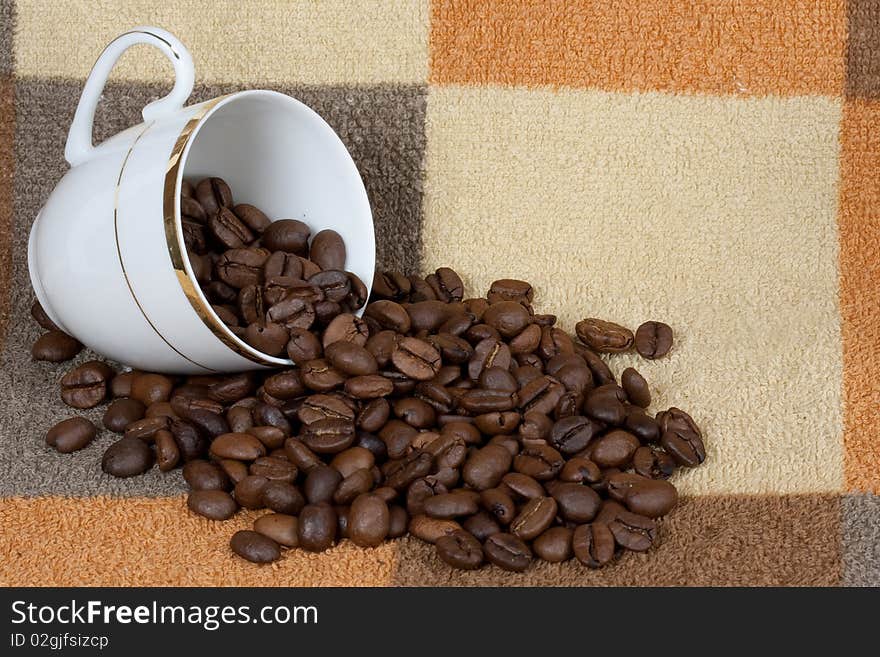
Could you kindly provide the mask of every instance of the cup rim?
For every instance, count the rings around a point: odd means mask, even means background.
[[[269,90],[247,90],[224,95],[202,103],[182,129],[172,149],[165,175],[164,196],[164,219],[167,244],[176,276],[185,295],[196,313],[215,336],[229,348],[244,358],[264,367],[289,367],[295,365],[291,359],[270,356],[252,347],[230,330],[212,308],[196,278],[187,254],[183,237],[180,203],[184,166],[193,142],[201,128],[216,111],[233,101],[250,96],[269,96],[287,103],[292,103],[311,112],[338,139],[336,134],[323,118],[306,105],[285,94]],[[361,190],[366,200],[366,190],[361,179]]]

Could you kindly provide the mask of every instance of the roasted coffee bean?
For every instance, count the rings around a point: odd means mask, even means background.
[[[277,450],[283,447],[286,436],[282,430],[276,427],[270,426],[260,426],[258,427],[250,427],[243,431],[255,437],[269,450]]]
[[[646,408],[650,405],[651,397],[650,390],[646,381],[634,368],[626,368],[621,376],[621,385],[626,393],[629,401],[641,407]]]
[[[267,448],[255,437],[246,433],[227,433],[216,437],[210,446],[210,454],[217,458],[226,458],[245,461],[251,461],[265,455]]]
[[[168,377],[160,374],[142,373],[135,377],[132,382],[130,394],[132,398],[141,402],[146,406],[162,401],[168,401],[174,386],[174,382]]]
[[[88,446],[96,436],[97,430],[93,423],[84,418],[74,417],[62,421],[54,425],[46,434],[46,443],[61,453],[70,453]]]
[[[388,538],[390,539],[402,537],[406,534],[409,521],[409,517],[405,509],[398,505],[389,505],[389,527]]]
[[[663,357],[670,351],[673,341],[673,333],[671,327],[664,323],[653,321],[648,321],[639,326],[635,335],[635,344],[637,352],[643,357],[647,359],[655,359]]]
[[[564,460],[559,452],[548,445],[525,445],[520,454],[513,459],[513,469],[517,472],[531,477],[539,481],[545,481],[555,478],[564,465]]]
[[[110,386],[112,397],[131,397],[131,389],[134,379],[142,373],[132,370],[132,371],[124,372],[118,374],[113,377]]]
[[[434,495],[424,500],[424,513],[430,517],[448,519],[471,515],[477,512],[480,495],[472,491],[461,489],[455,491]]]
[[[326,418],[314,422],[305,427],[300,437],[303,442],[314,452],[318,454],[336,454],[348,448],[355,442],[355,428],[353,422],[347,419],[331,418]]]
[[[512,459],[510,452],[502,446],[490,444],[481,449],[474,451],[465,462],[462,469],[462,477],[467,484],[478,490],[484,490],[496,487],[510,468]]]
[[[171,424],[171,420],[164,416],[155,416],[134,421],[125,427],[125,437],[137,438],[149,443],[153,441],[157,431],[169,429]]]
[[[683,411],[674,407],[657,415],[657,420],[661,433],[661,444],[667,453],[671,455],[679,465],[687,467],[695,467],[705,460],[705,449],[702,439],[702,434],[690,415]]]
[[[535,479],[527,475],[517,472],[510,472],[502,477],[502,484],[514,494],[514,499],[519,501],[528,500],[545,495],[545,491],[541,484]]]
[[[308,469],[305,481],[303,485],[303,491],[307,500],[311,504],[316,504],[324,502],[331,502],[336,491],[340,484],[343,480],[343,476],[335,469],[324,464],[320,464]]]
[[[180,200],[180,212],[182,221],[193,223],[197,225],[204,225],[207,220],[207,215],[203,207],[195,198],[182,196]]]
[[[252,324],[264,321],[266,310],[266,303],[262,288],[258,285],[254,284],[250,284],[240,290],[237,299],[238,312],[245,324]],[[220,319],[229,324],[222,316]]]
[[[209,283],[205,286],[206,294],[212,302],[223,304],[236,304],[238,300],[239,291],[223,282],[214,280]]]
[[[303,280],[303,264],[298,256],[280,251],[274,251],[266,261],[263,269],[265,279],[276,276],[283,276]]]
[[[284,336],[286,345],[282,345],[282,352],[286,347],[289,335],[289,331],[295,328],[307,329],[313,325],[316,315],[314,307],[308,302],[295,297],[288,297],[271,306],[267,311],[265,318],[267,323],[275,323],[287,330]]]
[[[352,502],[349,517],[349,537],[356,545],[364,547],[375,547],[381,544],[388,535],[390,528],[390,513],[386,502],[380,497],[374,494],[365,493],[359,496]]]
[[[553,522],[556,516],[557,506],[555,499],[548,497],[537,497],[528,501],[517,516],[512,522],[510,526],[511,533],[523,540],[531,540],[545,531]]]
[[[227,490],[230,486],[230,482],[228,477],[224,471],[216,464],[205,460],[192,460],[185,464],[182,472],[185,480],[192,490]]]
[[[320,392],[327,392],[343,384],[346,378],[340,371],[336,369],[325,359],[317,359],[308,361],[301,366],[301,376],[304,384],[312,390]]]
[[[461,524],[452,520],[448,520],[431,518],[425,515],[418,515],[411,517],[408,527],[409,533],[415,537],[428,543],[435,544],[438,539],[453,532],[462,530]]]
[[[361,376],[375,374],[379,369],[375,358],[368,350],[363,347],[347,341],[338,341],[329,345],[325,350],[325,358],[338,370],[350,376]]]
[[[559,474],[559,480],[564,482],[594,484],[600,481],[602,477],[601,469],[592,461],[585,457],[574,457],[566,462]]]
[[[298,520],[295,516],[277,513],[271,513],[262,516],[254,521],[253,530],[273,540],[280,545],[286,547],[298,547],[299,543],[298,536]]]
[[[553,426],[549,436],[549,444],[562,453],[570,455],[582,451],[599,433],[604,427],[595,421],[583,416],[570,416],[557,421]]]
[[[328,504],[307,504],[300,513],[298,520],[298,538],[300,547],[311,552],[321,552],[331,548],[336,541],[337,521],[335,510]]]
[[[206,453],[208,446],[207,442],[200,431],[192,424],[183,420],[172,420],[169,428],[180,451],[182,460],[186,462],[200,457]]]
[[[288,438],[284,444],[284,451],[290,461],[296,465],[301,472],[308,472],[314,468],[322,464],[318,456],[307,447],[303,442],[296,438]]]
[[[549,376],[542,376],[532,380],[521,388],[519,392],[519,404],[524,413],[535,412],[547,415],[553,413],[559,401],[565,393],[565,389],[558,380]]]
[[[632,405],[627,408],[626,417],[624,423],[624,428],[638,438],[644,443],[652,442],[658,442],[660,438],[660,430],[659,425],[655,419],[649,415],[641,408],[637,406]]]
[[[333,502],[337,504],[349,504],[359,495],[369,492],[375,483],[372,468],[363,468],[356,471],[345,477],[341,482],[334,493],[333,498]]]
[[[369,304],[366,308],[364,315],[375,322],[383,329],[391,330],[401,334],[409,333],[411,325],[410,316],[402,306],[396,302],[385,300],[381,300]]]
[[[532,548],[536,556],[548,562],[557,563],[566,561],[571,558],[573,553],[572,546],[572,540],[573,530],[567,527],[551,527],[544,532],[533,541]]]
[[[289,338],[287,330],[282,326],[273,322],[263,323],[253,323],[248,326],[245,333],[244,338],[247,343],[254,348],[259,351],[270,356],[280,356],[284,351]]]
[[[255,237],[253,232],[235,214],[231,209],[223,207],[209,216],[207,225],[215,239],[227,249],[236,249],[243,248],[252,242]]]
[[[478,569],[482,564],[484,559],[483,550],[479,540],[467,531],[459,530],[439,537],[435,544],[438,557],[444,562],[457,569],[468,570]]]
[[[305,500],[297,487],[287,481],[269,480],[262,489],[262,505],[274,512],[292,515],[297,515],[305,505]]]
[[[339,270],[326,270],[316,273],[307,279],[309,284],[320,290],[326,300],[337,303],[343,302],[351,292],[351,282],[346,272]]]
[[[624,510],[617,513],[615,518],[608,523],[608,527],[617,543],[623,547],[635,551],[645,551],[651,547],[656,540],[656,522],[644,516]]]
[[[480,495],[480,504],[496,521],[502,525],[508,525],[513,521],[516,516],[516,507],[513,501],[506,491],[505,487],[501,487],[493,488],[482,491]]]
[[[266,249],[256,248],[235,248],[227,251],[220,256],[216,265],[216,272],[221,281],[234,288],[241,289],[251,286],[259,285],[262,281],[263,273],[262,269],[270,254]]]
[[[487,299],[489,303],[495,303],[501,301],[516,301],[525,305],[531,304],[533,297],[533,290],[531,285],[527,282],[514,279],[501,279],[493,282],[487,294]]]
[[[255,475],[264,476],[271,481],[284,481],[289,483],[293,483],[298,475],[298,468],[286,458],[286,456],[280,456],[267,456],[259,457],[252,462],[248,469],[250,474]]]
[[[409,280],[406,276],[399,272],[381,272],[377,270],[374,274],[372,289],[372,293],[377,299],[394,300],[399,300],[408,298],[411,290],[411,285]]]
[[[499,411],[507,411],[516,408],[518,403],[518,398],[516,393],[506,392],[479,388],[467,391],[459,398],[459,407],[468,413],[475,414],[480,414]]]
[[[487,538],[483,546],[485,555],[489,562],[505,570],[519,572],[526,570],[531,562],[532,554],[527,544],[519,538],[509,533],[497,533]]]
[[[467,362],[473,355],[473,349],[469,343],[464,339],[447,333],[438,333],[440,334],[428,336],[427,341],[438,350],[441,355],[443,362],[456,365]],[[456,378],[458,378],[460,372],[456,369]]]
[[[366,346],[369,337],[369,329],[364,320],[349,313],[342,313],[334,318],[327,326],[323,335],[323,347],[325,348],[335,342],[343,341],[352,343],[361,346]],[[370,350],[374,357],[376,357],[376,352]]]
[[[462,528],[473,535],[480,541],[484,541],[491,535],[502,531],[501,527],[492,515],[485,511],[481,511],[466,519],[462,524]]]
[[[249,229],[258,234],[262,233],[271,224],[271,220],[260,210],[254,206],[249,204],[238,204],[233,207],[233,212],[240,220],[246,224]]]
[[[406,496],[406,509],[409,514],[413,516],[425,514],[424,504],[430,498],[436,495],[441,495],[448,492],[447,487],[432,476],[418,479],[414,481],[408,486]]]
[[[589,318],[578,322],[576,326],[577,336],[594,351],[616,353],[626,351],[632,347],[634,339],[633,333],[628,329],[618,324],[598,319]]]
[[[277,542],[262,534],[251,530],[241,530],[232,535],[230,542],[230,547],[237,555],[253,563],[269,563],[280,559],[280,548]]]
[[[484,434],[493,436],[510,434],[514,432],[519,424],[521,417],[516,411],[508,411],[506,412],[494,412],[479,415],[473,419],[475,426]]]
[[[36,321],[39,326],[48,331],[57,331],[61,329],[51,320],[38,300],[35,300],[32,305],[30,311],[32,318]]]
[[[222,207],[233,207],[233,199],[231,190],[225,181],[218,177],[211,177],[202,180],[195,186],[195,197],[204,210],[206,214],[210,215],[217,212]]]
[[[399,459],[388,461],[383,469],[386,485],[399,491],[403,490],[418,478],[426,476],[430,472],[432,464],[431,454],[422,450],[413,450],[403,457]]]
[[[372,468],[375,463],[375,456],[371,451],[363,447],[358,446],[354,446],[336,455],[329,465],[338,471],[343,477],[347,477],[359,470]]]
[[[483,322],[496,329],[503,338],[511,338],[517,335],[530,323],[531,319],[529,312],[524,306],[515,301],[500,301],[490,305],[483,314]]]
[[[233,485],[233,486],[237,484],[243,479],[249,475],[248,468],[243,462],[230,459],[222,459],[217,462],[217,464],[227,476]]]
[[[552,485],[548,485],[548,492],[557,502],[559,513],[564,520],[580,524],[592,521],[598,512],[601,505],[601,498],[593,489],[586,485],[578,483],[552,482]]]
[[[82,349],[82,344],[74,338],[59,330],[53,330],[43,335],[34,342],[31,352],[35,360],[54,362],[63,362],[71,359],[79,353]]]
[[[108,382],[113,376],[113,371],[104,363],[97,361],[89,361],[77,367],[64,375],[60,383],[62,400],[69,406],[80,409],[92,408],[103,402],[107,395]]]
[[[105,428],[116,433],[123,433],[128,425],[143,418],[147,409],[144,404],[138,400],[127,398],[119,398],[110,403],[103,417],[102,422]]]
[[[591,459],[601,467],[622,467],[630,463],[635,452],[640,444],[638,439],[631,433],[621,430],[615,430],[597,439],[591,451]]]
[[[207,239],[204,227],[198,223],[182,219],[181,226],[183,235],[184,243],[188,251],[197,254],[205,254],[208,249]]]
[[[511,355],[509,347],[499,339],[489,337],[478,342],[474,348],[474,353],[468,364],[468,375],[474,381],[478,381],[484,370],[488,368],[499,367],[506,370],[510,368],[511,360]]]
[[[104,472],[113,476],[122,478],[134,476],[144,473],[151,468],[154,462],[154,455],[149,446],[142,439],[131,437],[124,437],[109,446],[102,457],[102,468]]]
[[[598,568],[610,562],[614,558],[615,541],[614,537],[608,526],[600,521],[595,523],[581,525],[574,529],[572,536],[572,546],[575,557],[583,564],[591,568]]]
[[[297,417],[305,426],[317,421],[330,418],[352,422],[355,418],[354,404],[349,400],[330,394],[314,394],[304,399],[297,412]]]
[[[651,518],[659,517],[667,514],[677,503],[677,492],[674,486],[667,481],[661,480],[648,479],[636,474],[621,473],[610,478],[608,484],[609,494],[619,501],[623,502],[630,511]]]
[[[256,475],[248,475],[235,484],[234,491],[234,496],[239,505],[248,509],[258,509],[263,508],[263,493],[269,482],[267,478]]]
[[[642,476],[654,479],[665,479],[669,477],[673,474],[676,465],[674,459],[664,452],[647,446],[642,446],[637,449],[633,456],[632,460],[635,471]]]
[[[322,347],[321,343],[314,333],[304,328],[297,327],[293,327],[288,330],[290,338],[286,346],[286,350],[288,357],[297,365],[301,365],[308,361],[317,359],[322,356]]]
[[[298,220],[290,219],[282,219],[271,223],[264,231],[262,237],[262,245],[272,251],[281,251],[302,256],[306,255],[308,251],[308,243],[310,235],[310,230],[306,224]]]
[[[625,405],[626,399],[626,393],[617,384],[607,384],[594,389],[588,394],[584,403],[584,410],[587,415],[603,423],[614,426],[619,426],[624,423],[628,410]]]
[[[334,230],[326,229],[317,233],[312,241],[309,254],[309,258],[324,270],[340,270],[344,268],[346,260],[346,249],[345,244],[341,236]]]
[[[419,381],[425,381],[431,379],[439,371],[441,364],[441,357],[438,351],[429,343],[412,337],[406,337],[400,341],[391,356],[391,361],[398,370],[409,378]]]
[[[223,521],[231,518],[238,509],[238,505],[229,493],[221,490],[206,489],[204,490],[194,490],[189,493],[187,500],[187,507],[195,513],[211,520]]]

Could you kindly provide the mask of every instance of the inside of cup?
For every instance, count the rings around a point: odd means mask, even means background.
[[[345,241],[347,254],[346,269],[356,274],[369,288],[372,282],[375,264],[375,241],[371,211],[362,180],[350,155],[336,134],[314,111],[296,100],[282,94],[266,91],[252,91],[236,94],[218,104],[198,125],[183,156],[183,177],[192,182],[211,176],[221,177],[230,185],[235,203],[248,203],[260,208],[271,220],[298,219],[310,226],[312,235],[327,227],[337,231]],[[229,336],[253,353],[259,353],[229,331]],[[260,355],[278,365],[290,364],[289,360]]]

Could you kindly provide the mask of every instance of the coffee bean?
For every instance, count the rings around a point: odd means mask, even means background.
[[[654,520],[625,510],[618,513],[614,519],[608,523],[608,527],[617,543],[623,547],[635,551],[645,551],[651,547],[656,540],[656,524]]]
[[[678,496],[675,487],[665,480],[643,479],[628,488],[623,500],[627,508],[634,513],[650,518],[660,517],[670,512],[677,502]]]
[[[553,522],[556,516],[557,508],[557,502],[551,497],[537,497],[528,501],[523,507],[519,514],[513,521],[510,526],[511,533],[524,540],[531,540],[545,531]]]
[[[626,368],[621,376],[621,385],[626,393],[629,401],[641,407],[646,408],[650,405],[651,397],[649,387],[645,379],[633,368]]]
[[[607,384],[594,389],[588,394],[583,407],[587,415],[603,423],[614,426],[619,426],[623,424],[627,416],[626,395],[622,388],[614,384]]]
[[[364,469],[370,469],[375,463],[375,456],[371,451],[363,447],[355,446],[347,449],[337,454],[330,463],[330,466],[338,471],[343,477],[347,477],[359,470]]]
[[[278,560],[280,556],[280,549],[278,543],[263,534],[250,530],[240,530],[233,535],[230,541],[230,547],[236,554],[253,563],[267,563]]]
[[[195,197],[206,213],[209,215],[216,213],[221,207],[231,207],[233,204],[232,192],[226,182],[220,178],[216,177],[211,177],[202,180],[195,186]]]
[[[344,268],[346,260],[346,251],[345,244],[341,236],[334,230],[326,229],[317,233],[313,239],[311,244],[309,258],[324,270],[340,270]]]
[[[528,311],[523,305],[515,301],[500,301],[490,305],[483,314],[483,321],[497,330],[502,337],[511,338],[517,335],[532,321]]]
[[[187,500],[187,505],[190,510],[197,514],[212,520],[226,520],[232,517],[236,513],[238,506],[235,500],[227,492],[220,490],[194,490],[189,493]]]
[[[267,508],[277,513],[296,515],[300,512],[306,503],[304,498],[298,489],[293,484],[286,481],[273,480],[269,480],[262,489],[262,505]]]
[[[399,304],[392,301],[385,300],[381,300],[369,304],[366,309],[364,315],[378,324],[382,329],[386,329],[394,331],[398,333],[404,334],[409,332],[411,325],[410,317],[406,310]]]
[[[502,532],[501,527],[492,515],[485,511],[481,511],[466,519],[462,524],[462,528],[473,535],[481,542],[486,540],[490,535]]]
[[[185,462],[200,457],[206,453],[208,446],[207,442],[200,432],[194,425],[182,420],[173,420],[170,425],[170,429],[181,453],[181,457]]]
[[[439,537],[435,544],[438,557],[447,564],[455,568],[465,570],[471,570],[479,568],[482,564],[484,559],[483,549],[478,539],[466,531],[458,530],[449,534]]]
[[[539,445],[524,446],[520,454],[513,459],[513,467],[516,472],[526,475],[540,481],[544,481],[555,478],[564,465],[564,460],[559,452],[548,445]]]
[[[596,437],[604,427],[595,421],[583,416],[576,415],[561,419],[554,424],[549,436],[549,444],[559,451],[564,454],[575,454],[586,448],[589,443]]]
[[[248,475],[235,484],[234,491],[234,496],[239,505],[248,509],[259,509],[264,507],[263,498],[263,493],[266,487],[270,483],[268,479],[262,476],[254,475]]]
[[[109,446],[102,457],[102,468],[104,472],[113,476],[122,478],[134,476],[144,473],[151,468],[154,462],[154,455],[147,443],[138,438],[130,437],[123,438]]]
[[[209,216],[207,225],[215,239],[227,249],[238,249],[243,248],[252,242],[255,237],[253,232],[235,214],[231,209],[224,207]]]
[[[259,351],[270,356],[280,356],[284,351],[289,338],[289,334],[283,326],[272,322],[263,324],[259,323],[253,323],[248,326],[245,333],[244,338],[247,343],[254,348]]]
[[[308,504],[301,511],[298,520],[298,538],[300,547],[311,552],[322,552],[332,547],[336,540],[337,522],[336,513],[329,504]]]
[[[537,480],[530,476],[517,472],[510,472],[502,478],[503,485],[519,500],[528,500],[545,495],[545,490]]]
[[[180,460],[180,452],[172,434],[168,429],[164,429],[157,432],[154,437],[154,442],[156,449],[156,460],[160,471],[165,472],[169,471],[175,468]]]
[[[435,544],[437,540],[443,536],[451,534],[462,529],[460,524],[452,520],[439,519],[431,518],[425,515],[416,515],[411,518],[408,527],[409,533],[415,537],[428,543]]]
[[[569,560],[573,554],[572,547],[572,538],[573,530],[567,527],[551,527],[538,536],[532,544],[532,548],[536,556],[545,561],[556,563],[563,562]]]
[[[284,276],[302,280],[304,272],[302,260],[298,256],[280,251],[274,251],[266,261],[263,268],[265,279],[277,276]]]
[[[63,332],[59,330],[53,330],[39,337],[33,345],[31,352],[35,360],[54,362],[63,362],[71,359],[81,351],[82,345],[79,341]]]
[[[657,419],[661,433],[661,444],[666,452],[670,454],[677,463],[686,467],[695,467],[704,461],[706,455],[701,432],[691,417],[685,412],[673,407],[666,411],[658,414]]]
[[[407,337],[400,341],[391,356],[391,360],[397,369],[408,377],[420,381],[431,379],[439,371],[441,364],[441,356],[433,346],[426,342],[417,338]]]
[[[575,523],[584,523],[592,521],[600,509],[601,499],[598,493],[588,486],[578,483],[553,482],[553,486],[548,486],[548,492],[557,501],[559,512],[563,519]]]
[[[232,248],[220,255],[216,265],[217,276],[226,284],[236,289],[241,289],[251,286],[259,285],[262,281],[263,272],[262,270],[270,254],[266,249],[254,248]]]
[[[286,350],[288,357],[297,365],[301,365],[307,361],[320,358],[322,354],[322,348],[321,343],[317,337],[310,331],[304,328],[297,327],[293,327],[288,330],[290,338],[286,346]]]
[[[579,338],[594,351],[616,353],[626,351],[632,347],[634,339],[633,333],[628,329],[618,324],[598,319],[589,318],[578,322],[576,326],[576,332]]]
[[[172,380],[166,376],[157,374],[143,373],[134,378],[131,385],[131,397],[147,406],[160,401],[168,401],[170,397],[174,384]]]
[[[116,433],[123,433],[128,425],[143,418],[145,414],[146,408],[144,404],[138,400],[127,398],[120,398],[113,401],[108,407],[103,417],[102,422],[105,428]]]
[[[229,479],[224,471],[216,464],[202,460],[192,460],[184,465],[182,473],[185,480],[192,490],[227,490],[230,486]]]
[[[282,251],[303,256],[308,252],[308,242],[310,234],[310,230],[306,224],[300,221],[292,219],[282,219],[271,223],[264,231],[262,237],[263,246],[273,251]]]
[[[502,525],[508,525],[513,521],[516,516],[516,507],[513,501],[506,491],[506,487],[502,485],[501,487],[493,488],[482,491],[480,495],[480,502],[483,508],[495,519]]]
[[[434,518],[451,519],[461,516],[468,516],[477,512],[480,496],[472,491],[458,490],[452,492],[435,495],[424,500],[424,514]]]
[[[364,468],[355,471],[343,479],[337,488],[333,495],[333,502],[342,505],[351,503],[357,497],[362,494],[369,492],[375,483],[372,468]]]
[[[257,234],[264,232],[267,227],[271,224],[271,220],[260,210],[254,206],[249,204],[238,204],[233,207],[234,214],[250,229]]]
[[[313,467],[307,471],[307,475],[303,486],[303,490],[306,498],[310,504],[329,503],[332,499],[339,485],[343,480],[343,476],[335,468],[321,464]]]
[[[565,482],[590,484],[599,482],[602,476],[600,467],[586,457],[576,457],[567,461],[559,473],[559,480]]]
[[[671,327],[661,322],[651,321],[644,323],[638,327],[635,336],[635,341],[636,349],[641,356],[647,359],[656,359],[665,356],[671,348],[673,341],[673,335]]]
[[[255,459],[248,468],[249,474],[263,476],[272,481],[281,481],[290,483],[294,482],[298,474],[298,468],[292,463],[283,454],[279,456],[265,456]]]
[[[591,457],[594,462],[601,467],[622,467],[630,463],[634,453],[640,444],[639,440],[631,433],[621,430],[614,430],[596,440],[591,452]]]
[[[477,381],[480,377],[485,369],[495,367],[499,367],[503,369],[509,369],[511,361],[511,355],[509,347],[503,342],[496,338],[491,337],[487,337],[476,344],[473,355],[468,364],[468,374],[472,380]]]
[[[505,570],[521,572],[527,569],[532,559],[532,554],[527,544],[517,537],[508,533],[498,533],[487,538],[483,546],[485,555],[489,562]]]
[[[350,342],[359,346],[366,346],[369,336],[369,329],[363,319],[349,313],[343,313],[338,315],[329,323],[324,331],[323,338],[323,347],[325,348],[334,342],[343,341]],[[372,355],[376,356],[375,352],[371,351]]]
[[[614,536],[606,524],[599,522],[581,525],[575,528],[572,537],[572,546],[575,557],[582,563],[591,568],[598,568],[608,563],[613,559],[615,544]]]
[[[32,318],[44,329],[48,331],[60,331],[59,327],[50,319],[38,300],[35,300],[32,305],[30,311]]]
[[[495,303],[501,301],[515,301],[527,305],[531,303],[533,299],[533,290],[531,285],[527,282],[514,279],[501,279],[493,282],[487,294],[487,299],[489,303]]]
[[[654,479],[666,479],[674,472],[676,465],[674,460],[667,453],[646,446],[642,446],[637,450],[633,457],[633,465],[636,472],[642,476]]]
[[[403,490],[418,478],[426,476],[430,472],[432,465],[431,455],[423,450],[414,449],[402,458],[388,461],[383,469],[386,485],[397,490]]]
[[[390,528],[390,514],[386,502],[375,494],[362,494],[352,502],[349,517],[349,537],[356,545],[364,547],[375,547],[381,544],[387,536]]]
[[[46,434],[46,443],[61,453],[70,453],[88,446],[96,436],[97,430],[93,423],[84,418],[74,417],[62,421],[54,425]]]
[[[289,547],[298,547],[299,543],[298,534],[298,520],[295,516],[277,513],[271,513],[262,516],[254,521],[253,530],[271,539],[282,546]]]
[[[368,350],[363,347],[347,341],[337,341],[329,345],[325,350],[325,357],[336,369],[351,376],[361,376],[375,374],[379,369],[375,358]]]
[[[462,477],[466,483],[477,490],[484,490],[496,487],[510,468],[512,459],[510,452],[501,446],[490,444],[483,448],[475,451],[465,462],[462,469]]]
[[[637,437],[642,443],[658,442],[660,438],[660,430],[659,425],[655,419],[649,415],[640,407],[631,405],[626,410],[626,416],[623,425],[625,429]]]
[[[355,428],[353,422],[347,419],[327,418],[309,424],[301,434],[302,441],[314,452],[320,454],[336,454],[348,448],[355,442]]]
[[[346,377],[341,372],[335,368],[325,359],[316,359],[308,361],[301,366],[301,376],[304,384],[312,390],[320,392],[326,392],[331,390],[344,383]]]
[[[69,406],[80,409],[92,408],[103,402],[107,395],[107,383],[113,376],[113,370],[105,364],[98,361],[89,361],[68,372],[60,381],[62,401]]]
[[[227,433],[221,435],[214,439],[210,446],[210,453],[217,458],[228,458],[237,460],[250,461],[266,454],[265,446],[256,438],[250,434],[242,433]]]

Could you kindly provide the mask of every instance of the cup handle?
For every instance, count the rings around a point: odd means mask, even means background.
[[[144,121],[155,120],[181,109],[192,92],[194,81],[194,68],[192,58],[186,47],[168,31],[155,27],[144,26],[131,29],[113,40],[99,56],[87,79],[69,131],[65,149],[65,158],[72,167],[89,160],[96,149],[92,142],[94,114],[110,72],[121,55],[133,45],[147,44],[159,48],[173,64],[175,73],[175,83],[170,93],[164,97],[147,105],[142,112]]]

